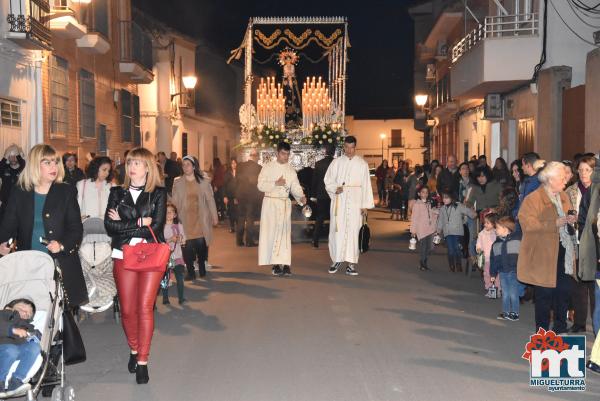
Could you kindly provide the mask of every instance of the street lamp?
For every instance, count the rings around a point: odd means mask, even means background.
[[[183,85],[185,89],[184,91],[178,93],[172,94],[171,95],[171,102],[176,96],[183,95],[187,95],[188,98],[191,98],[190,94],[192,93],[197,84],[197,77],[193,75],[189,75],[187,76],[183,76],[182,79]]]
[[[386,139],[387,135],[384,133],[380,133],[381,143],[381,158],[383,163],[384,157],[384,140]]]
[[[423,108],[427,102],[428,98],[428,95],[426,94],[418,94],[416,95],[415,96],[415,102],[419,107]]]

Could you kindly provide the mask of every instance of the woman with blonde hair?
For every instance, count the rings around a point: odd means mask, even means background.
[[[163,234],[166,217],[167,192],[163,185],[157,165],[151,152],[143,147],[130,150],[126,158],[126,172],[123,186],[111,187],[105,218],[105,227],[112,240],[114,267],[113,271],[121,306],[122,324],[130,349],[128,367],[129,373],[136,373],[136,382],[141,385],[149,381],[147,364],[154,327],[154,317],[153,310],[160,282],[165,272],[140,272],[126,269],[123,258],[122,246],[145,242],[154,242],[154,235],[159,242],[165,242]]]
[[[0,255],[10,252],[6,242],[10,239],[14,239],[18,250],[36,250],[48,253],[60,263],[65,288],[71,308],[88,302],[86,286],[77,250],[81,240],[83,231],[75,187],[63,183],[64,169],[59,156],[55,149],[48,145],[38,144],[32,148],[28,156],[26,165],[11,193],[5,214],[0,225]]]

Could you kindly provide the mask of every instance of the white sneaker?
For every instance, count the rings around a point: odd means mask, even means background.
[[[352,276],[357,276],[358,274],[358,272],[356,270],[355,265],[350,264],[346,269],[346,274]]]
[[[208,270],[212,270],[213,266],[212,265],[207,262],[209,261],[205,261],[205,270],[210,271]]]

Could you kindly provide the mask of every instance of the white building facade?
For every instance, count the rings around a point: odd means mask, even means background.
[[[354,135],[357,139],[357,153],[363,157],[368,163],[370,168],[376,168],[385,158],[391,164],[394,159],[409,161],[412,167],[418,164],[422,165],[424,160],[423,155],[425,148],[423,132],[417,131],[414,127],[414,121],[411,119],[390,119],[386,120],[364,119],[356,119],[352,116],[347,116],[345,120],[345,127],[349,135]]]
[[[502,156],[509,162],[526,152],[535,151],[547,159],[571,158],[576,152],[595,151],[593,136],[583,118],[590,104],[584,100],[591,95],[584,88],[590,76],[590,63],[585,61],[587,54],[599,46],[593,44],[594,20],[586,21],[586,16],[569,2],[552,0],[525,0],[495,1],[474,0],[466,3],[459,1],[431,1],[423,8],[412,10],[416,25],[429,8],[433,21],[427,35],[417,43],[417,64],[428,72],[425,76],[426,84],[415,81],[416,92],[429,88],[429,115],[435,119],[436,125],[431,132],[432,157],[443,159],[450,154],[456,154],[461,161],[483,154],[492,159]]]
[[[19,21],[38,21],[49,3],[42,1],[42,9],[37,16],[30,6],[36,1],[14,0],[0,0],[0,58],[0,157],[4,154],[4,150],[13,143],[18,145],[26,151],[34,145],[43,141],[42,77],[43,50],[50,50],[50,31],[47,24],[35,24],[36,28],[28,31]]]

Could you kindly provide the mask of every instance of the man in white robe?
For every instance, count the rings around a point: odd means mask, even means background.
[[[359,257],[359,232],[363,222],[363,216],[367,215],[367,210],[374,207],[373,194],[368,165],[361,156],[356,155],[356,138],[352,136],[347,136],[344,142],[344,154],[333,161],[329,167],[324,179],[326,189],[331,198],[329,246],[330,256],[333,262],[328,273],[336,273],[344,262],[348,263],[346,274],[354,276],[358,275],[356,268]]]
[[[272,274],[279,276],[291,276],[291,212],[292,204],[289,198],[290,193],[302,206],[306,203],[306,199],[294,168],[288,163],[291,149],[288,143],[280,142],[277,149],[277,158],[263,166],[258,178],[258,189],[265,194],[261,211],[259,245],[259,265],[273,265]]]

